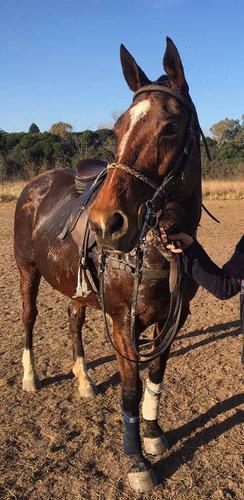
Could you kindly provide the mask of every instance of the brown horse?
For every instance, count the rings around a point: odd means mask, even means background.
[[[161,222],[166,230],[176,226],[190,234],[195,234],[201,215],[201,172],[198,122],[189,93],[178,51],[171,40],[167,38],[167,46],[163,62],[166,74],[152,84],[126,49],[121,46],[121,59],[124,76],[135,97],[130,107],[119,119],[115,127],[117,138],[117,150],[114,164],[109,166],[106,179],[90,209],[90,226],[95,233],[98,244],[123,262],[130,263],[133,258],[133,250],[138,241],[143,221],[143,207],[172,170],[177,171],[177,181],[167,196],[162,196],[160,205],[157,209],[161,215]],[[17,203],[15,221],[15,255],[20,274],[20,286],[23,299],[23,319],[26,335],[23,363],[24,370],[23,390],[34,391],[38,386],[38,379],[35,372],[32,339],[32,333],[37,314],[36,302],[41,275],[53,287],[71,299],[69,317],[74,359],[73,372],[78,381],[80,395],[87,397],[95,395],[94,386],[86,370],[81,332],[85,319],[86,306],[100,308],[99,296],[94,292],[85,297],[73,298],[76,289],[79,254],[77,235],[83,231],[81,218],[77,223],[75,229],[62,240],[58,237],[78,197],[74,183],[74,170],[67,169],[47,172],[36,177],[25,187]],[[124,421],[124,449],[129,461],[129,483],[136,491],[147,491],[154,485],[155,479],[150,462],[143,456],[139,424],[139,407],[142,397],[142,385],[138,370],[138,360],[131,337],[131,300],[133,285],[133,273],[127,271],[126,265],[114,267],[112,259],[107,259],[104,277],[104,291],[106,311],[113,321],[113,341],[117,350],[116,354],[122,383],[122,410]],[[151,240],[144,244],[144,259],[136,311],[136,337],[149,326],[155,324],[156,334],[163,324],[169,309],[169,285],[166,276],[169,264],[159,252],[155,241]],[[163,378],[170,347],[164,353],[151,362],[142,407],[142,415],[146,425],[144,440],[145,452],[158,455],[166,450],[167,442],[158,423],[159,404]],[[184,281],[183,300],[179,328],[183,325],[189,311],[189,304],[195,293],[197,286],[187,274]],[[99,246],[94,246],[89,255],[95,283],[98,269]]]

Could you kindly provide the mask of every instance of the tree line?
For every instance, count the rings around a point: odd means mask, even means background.
[[[3,183],[4,179],[12,180],[21,179],[27,180],[40,173],[53,168],[68,167],[73,167],[79,159],[97,158],[109,161],[113,160],[116,146],[115,134],[112,129],[104,128],[94,131],[86,130],[82,132],[73,132],[71,125],[63,122],[59,122],[52,125],[49,131],[41,132],[35,123],[31,124],[28,132],[10,133],[0,130],[0,175]],[[212,162],[208,162],[203,145],[201,145],[202,155],[203,176],[210,178],[223,178],[236,176],[244,172],[244,114],[240,120],[224,119],[212,126],[210,130],[212,137],[207,137],[212,156]]]

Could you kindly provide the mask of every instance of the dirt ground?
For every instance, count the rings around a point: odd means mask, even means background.
[[[21,361],[24,337],[21,320],[21,303],[18,286],[18,276],[13,255],[12,244],[14,204],[1,204],[0,209],[0,290],[1,294],[0,317],[0,498],[37,500],[56,499],[156,499],[240,499],[244,497],[241,487],[241,427],[242,415],[240,406],[243,401],[241,393],[241,379],[242,373],[240,359],[241,339],[239,323],[239,296],[222,303],[200,288],[192,304],[192,313],[174,344],[166,372],[164,396],[161,403],[161,421],[171,445],[166,455],[153,460],[160,483],[150,495],[136,495],[127,487],[126,464],[122,449],[122,425],[119,405],[120,399],[120,383],[112,348],[105,339],[100,314],[92,310],[88,313],[84,335],[89,373],[98,386],[99,394],[92,400],[79,400],[71,373],[72,357],[66,310],[68,301],[43,282],[39,296],[39,314],[34,341],[37,371],[42,381],[42,389],[34,394],[23,393],[21,387],[22,368]],[[206,204],[221,221],[221,226],[203,215],[198,238],[219,264],[223,264],[231,254],[235,244],[243,232],[244,201],[213,201]],[[141,373],[143,380],[147,372],[146,368]]]

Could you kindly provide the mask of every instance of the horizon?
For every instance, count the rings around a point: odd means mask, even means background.
[[[170,36],[179,50],[192,98],[196,106],[202,128],[208,136],[211,125],[225,118],[240,119],[243,112],[241,105],[243,100],[244,62],[240,56],[244,50],[243,22],[244,6],[240,0],[235,0],[234,6],[229,6],[229,2],[217,0],[213,5],[197,5],[191,0],[135,0],[131,3],[127,0],[114,2],[106,0],[102,4],[96,0],[91,0],[88,5],[77,0],[65,0],[49,2],[45,0],[38,4],[32,0],[12,1],[1,4],[2,24],[1,40],[2,52],[1,62],[3,77],[0,83],[2,99],[0,128],[7,132],[26,132],[33,121],[43,131],[49,130],[52,124],[61,121],[70,123],[74,131],[95,130],[102,126],[112,125],[112,113],[126,110],[131,103],[132,93],[128,88],[123,76],[119,58],[120,43],[124,44],[150,79],[156,79],[163,73],[162,60],[165,49],[165,37]]]

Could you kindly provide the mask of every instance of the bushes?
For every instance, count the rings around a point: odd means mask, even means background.
[[[244,160],[244,141],[238,145],[234,142],[226,142],[221,145],[218,145],[217,142],[210,138],[207,138],[208,146],[209,144],[212,159],[211,163],[207,158],[206,153],[204,148],[201,144],[202,167],[203,177],[212,179],[217,178],[235,177],[241,174],[243,170]]]
[[[1,169],[6,179],[23,179],[27,180],[34,175],[46,170],[59,167],[72,167],[79,159],[96,158],[111,161],[113,158],[115,147],[115,137],[113,131],[106,129],[102,129],[95,132],[89,130],[79,133],[66,133],[63,137],[47,132],[42,133],[31,131],[27,133],[7,133],[0,130],[0,149]]]
[[[73,167],[79,159],[97,158],[109,161],[113,161],[116,145],[115,135],[112,129],[101,129],[94,132],[89,130],[77,133],[71,132],[67,133],[62,137],[49,132],[7,133],[0,130],[0,169],[5,179],[22,179],[27,180],[34,175],[49,169],[60,167]],[[221,178],[232,177],[240,174],[244,164],[244,148],[243,131],[241,129],[232,141],[218,145],[216,141],[210,138],[206,138],[212,154],[212,162],[208,161],[203,145],[201,145],[203,176],[209,178]]]

